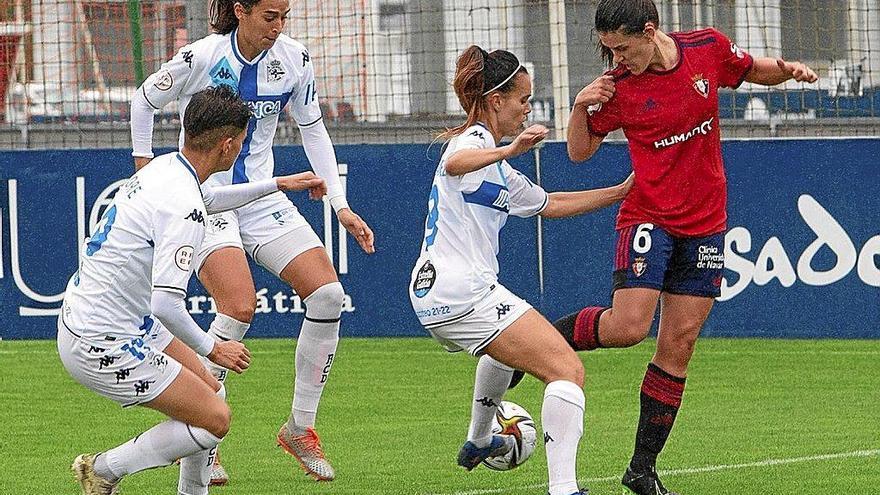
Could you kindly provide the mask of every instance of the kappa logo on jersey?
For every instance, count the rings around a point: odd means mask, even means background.
[[[730,47],[732,53],[735,54],[737,58],[742,59],[743,59],[745,55],[743,51],[733,42],[731,42]]]
[[[189,271],[192,265],[193,260],[194,256],[194,248],[191,246],[181,246],[176,252],[174,257],[176,266],[180,269],[184,271]]]
[[[648,265],[644,257],[636,257],[632,265],[633,272],[637,277],[641,277],[646,271]]]
[[[225,85],[233,89],[237,94],[239,81],[227,59],[224,56],[209,72],[212,82],[216,86]]]
[[[478,137],[482,140],[485,141],[485,138],[483,132],[476,130],[475,130],[468,135],[470,136],[474,136]]]
[[[710,84],[708,79],[704,78],[702,74],[697,74],[692,76],[694,89],[702,96],[707,99],[709,95]]]
[[[286,73],[285,69],[279,60],[273,60],[268,63],[267,69],[267,82],[279,81]]]
[[[305,67],[306,65],[310,60],[310,56],[308,52],[307,51],[303,51],[302,54],[302,66]]]
[[[708,135],[713,129],[712,125],[714,121],[714,117],[712,117],[698,125],[688,132],[670,136],[654,143],[655,149],[659,149],[663,148],[687,141],[697,135]]]
[[[185,219],[194,221],[198,223],[205,224],[204,217],[202,211],[198,210],[199,209],[194,209],[190,214],[185,217]]]
[[[497,316],[499,320],[508,313],[511,309],[513,305],[500,303],[496,307]]]
[[[173,78],[171,74],[168,70],[163,70],[158,73],[155,81],[154,86],[161,91],[166,91],[170,89],[173,85]]]
[[[247,104],[251,111],[254,118],[258,120],[267,117],[279,114],[281,111],[281,100],[263,100],[261,101],[248,101]]]
[[[183,61],[188,65],[190,69],[192,68],[193,52],[190,50],[186,50],[181,53]]]
[[[154,380],[140,380],[134,384],[134,389],[137,396],[147,392],[149,389],[151,384],[156,382]]]
[[[435,282],[436,278],[436,271],[429,259],[419,270],[415,278],[412,289],[415,296],[421,298],[428,294]]]
[[[118,384],[123,380],[127,379],[130,375],[133,369],[135,368],[125,368],[115,372],[116,383]]]

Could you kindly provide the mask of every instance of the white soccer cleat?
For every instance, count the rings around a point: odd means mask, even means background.
[[[98,454],[80,454],[74,461],[71,467],[74,473],[76,480],[80,483],[83,495],[116,495],[118,492],[118,482],[112,483],[94,472],[94,463],[95,459]]]
[[[297,459],[306,473],[318,481],[332,481],[335,477],[335,471],[325,457],[317,434],[313,427],[307,427],[303,435],[295,435],[289,431],[286,422],[279,431],[277,438],[278,445]]]
[[[215,452],[211,471],[211,475],[209,485],[212,486],[221,486],[226,485],[229,481],[229,476],[225,469],[220,463],[219,450],[218,448]]]

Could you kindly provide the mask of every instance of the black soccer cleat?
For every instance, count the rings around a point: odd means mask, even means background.
[[[624,486],[637,495],[677,495],[676,493],[670,492],[666,489],[660,480],[655,470],[638,474],[628,467],[621,481]]]
[[[507,388],[512,389],[518,385],[521,382],[525,375],[525,372],[521,371],[522,370],[515,369],[512,376],[509,384]]]

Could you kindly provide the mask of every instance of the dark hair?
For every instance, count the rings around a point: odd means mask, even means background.
[[[213,31],[218,34],[224,35],[230,33],[238,27],[239,22],[235,14],[234,7],[237,2],[244,7],[245,11],[249,13],[254,6],[260,2],[260,0],[212,0],[210,6],[210,24]]]
[[[495,50],[489,53],[476,45],[472,45],[463,51],[457,60],[453,86],[462,108],[467,112],[467,119],[465,123],[445,131],[439,136],[444,139],[458,135],[478,121],[485,107],[487,92],[496,92],[507,93],[513,88],[515,75],[521,72],[528,73],[513,53],[503,50]]]
[[[225,85],[221,85],[214,87],[209,87],[194,94],[186,108],[183,120],[186,146],[199,151],[208,151],[220,141],[227,138],[237,136],[247,128],[251,113],[248,106],[233,89]]]
[[[600,0],[596,8],[595,27],[596,32],[601,33],[619,32],[624,35],[637,35],[644,31],[646,23],[650,22],[659,29],[659,16],[656,6],[652,0]],[[613,52],[598,41],[598,47],[603,58],[609,66],[613,66]]]

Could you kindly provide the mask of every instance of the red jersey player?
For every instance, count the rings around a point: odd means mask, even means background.
[[[591,158],[609,132],[622,128],[627,138],[636,182],[620,209],[617,224],[617,246],[614,264],[612,307],[588,307],[553,324],[576,350],[632,346],[642,341],[648,334],[659,300],[661,307],[657,348],[641,385],[641,411],[633,456],[621,482],[636,494],[668,495],[656,474],[655,461],[666,442],[681,402],[687,369],[699,332],[720,292],[726,223],[726,183],[721,154],[718,102],[718,90],[722,87],[736,88],[744,81],[774,86],[787,80],[814,82],[818,76],[802,63],[770,58],[752,58],[716,29],[666,34],[660,30],[657,9],[651,0],[601,0],[597,6],[595,26],[603,55],[614,68],[581,90],[577,96],[568,127],[568,154],[576,163]]]

